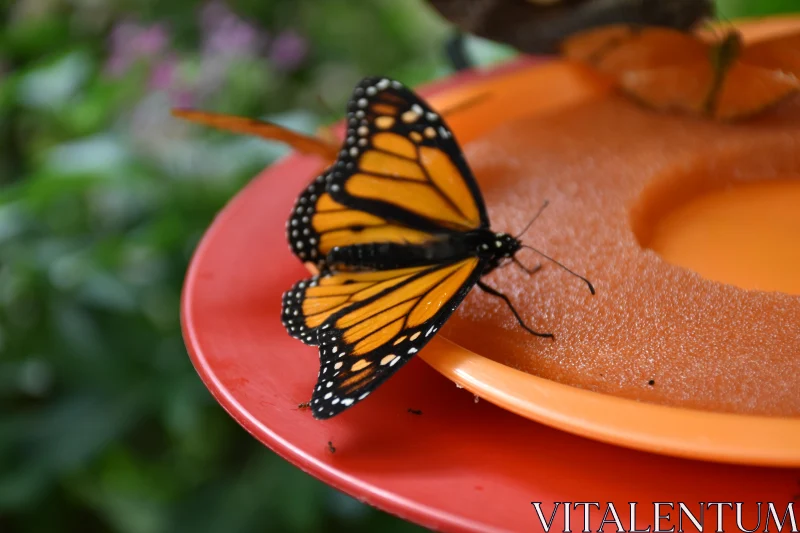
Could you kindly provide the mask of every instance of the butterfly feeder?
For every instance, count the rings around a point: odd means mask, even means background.
[[[800,274],[797,235],[800,228],[800,101],[788,94],[732,118],[721,78],[713,91],[648,102],[631,99],[626,73],[650,71],[651,63],[609,68],[592,55],[557,61],[521,60],[488,72],[466,72],[416,92],[389,78],[366,79],[355,88],[339,145],[307,138],[294,139],[299,152],[272,166],[241,191],[218,216],[197,249],[185,282],[182,311],[184,333],[193,363],[212,394],[239,423],[277,453],[327,483],[366,502],[430,528],[451,531],[523,531],[538,523],[531,501],[686,501],[788,501],[794,496],[800,462]],[[184,117],[270,138],[287,134],[247,120],[183,110]],[[743,45],[800,28],[796,19],[740,25]],[[548,256],[590,279],[596,289],[594,294]],[[431,234],[448,236],[430,247]],[[545,199],[550,205],[534,218]]]

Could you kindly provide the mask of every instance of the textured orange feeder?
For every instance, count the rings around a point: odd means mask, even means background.
[[[800,145],[800,102],[796,97],[754,119],[734,125],[650,111],[617,94],[607,82],[574,65],[554,61],[453,88],[428,97],[439,108],[489,94],[449,120],[486,197],[493,226],[500,231],[519,231],[545,199],[551,204],[525,237],[525,241],[588,277],[596,284],[598,296],[589,297],[581,283],[550,263],[532,278],[512,265],[492,274],[491,283],[505,291],[535,330],[554,332],[555,342],[534,338],[519,328],[502,303],[474,290],[432,346],[420,355],[429,363],[472,391],[514,411],[581,433],[633,446],[714,459],[716,441],[748,419],[761,434],[741,443],[739,461],[766,441],[776,444],[789,463],[800,464],[800,386]],[[740,26],[745,39],[800,27],[797,20]],[[687,434],[697,430],[695,442],[670,442],[675,434],[658,433],[660,425],[684,423]],[[651,433],[649,437],[624,435],[635,426]],[[519,257],[532,265],[543,261],[533,253]],[[595,431],[592,420],[606,428]]]
[[[800,466],[800,292],[800,104],[796,97],[750,121],[730,124],[646,110],[618,94],[611,81],[587,69],[560,61],[534,64],[524,61],[483,75],[474,73],[438,85],[438,91],[422,93],[447,118],[484,192],[493,228],[515,234],[547,199],[551,204],[523,240],[591,278],[599,292],[589,297],[583,284],[549,262],[533,278],[512,265],[492,273],[492,283],[508,295],[530,326],[556,334],[555,342],[533,337],[521,329],[503,304],[475,290],[419,356],[446,376],[477,395],[520,415],[589,437],[641,449],[694,458],[778,466]],[[206,124],[290,142],[297,150],[332,160],[339,149],[333,142],[303,138],[251,120],[180,110],[176,115]],[[740,25],[745,42],[800,28],[797,18]],[[543,260],[531,251],[517,256],[532,265]]]

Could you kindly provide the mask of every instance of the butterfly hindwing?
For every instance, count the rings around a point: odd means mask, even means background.
[[[331,314],[317,329],[320,351],[320,373],[311,400],[312,414],[319,419],[330,418],[363,399],[417,353],[432,337],[455,310],[480,277],[485,264],[475,256],[455,262],[420,268],[409,275],[410,269],[381,271],[393,277],[383,283],[388,288]],[[347,287],[346,283],[338,283],[338,287]],[[333,274],[334,278],[343,274]]]
[[[303,280],[297,283],[283,295],[282,321],[289,334],[309,345],[318,345],[317,335],[318,329],[331,315],[388,289],[429,267],[422,267],[381,271],[345,272],[327,273]]]
[[[291,250],[301,261],[313,263],[320,271],[324,266],[326,250],[321,247],[320,241],[321,237],[313,225],[313,218],[320,208],[324,209],[326,204],[324,196],[328,196],[325,191],[324,175],[320,175],[301,193],[296,201],[286,225],[287,238]]]
[[[488,227],[488,217],[480,190],[449,128],[440,116],[412,92],[398,82],[382,78],[366,78],[355,88],[353,97],[348,105],[347,122],[348,126],[345,143],[328,181],[328,190],[335,200],[360,210],[381,215],[410,228],[435,233],[471,230]]]

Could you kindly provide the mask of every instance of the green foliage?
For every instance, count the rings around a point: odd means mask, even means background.
[[[797,0],[717,0],[719,16],[723,18],[751,17],[785,13],[797,13],[800,9]]]
[[[156,1],[21,0],[3,3],[4,29],[0,38],[0,447],[0,531],[45,532],[73,529],[126,533],[287,531],[411,531],[415,528],[364,506],[319,483],[271,453],[244,432],[211,398],[189,363],[180,333],[178,301],[191,251],[217,212],[252,176],[286,152],[286,148],[180,123],[169,116],[170,106],[187,105],[223,112],[264,117],[306,132],[339,117],[354,83],[363,75],[387,74],[413,85],[450,73],[441,47],[448,30],[420,0],[230,0],[230,12],[221,4],[203,4],[188,0]],[[726,17],[792,8],[797,0],[726,0],[720,4]],[[472,39],[469,52],[487,62],[509,56],[510,50]]]
[[[439,44],[445,32],[416,2],[258,2],[251,0],[216,5],[212,20],[203,20],[204,5],[194,2],[65,2],[58,0],[22,0],[9,7],[0,47],[0,185],[0,470],[0,531],[48,532],[69,529],[126,533],[196,532],[417,530],[412,526],[355,502],[297,470],[252,439],[212,399],[191,366],[180,333],[178,304],[183,279],[193,248],[220,208],[255,174],[287,151],[285,147],[211,131],[176,121],[168,114],[172,105],[190,105],[223,112],[262,116],[307,132],[338,116],[353,85],[363,74],[388,73],[416,84],[447,72]],[[228,30],[213,21],[227,17],[236,30]],[[386,44],[364,47],[365,39]]]

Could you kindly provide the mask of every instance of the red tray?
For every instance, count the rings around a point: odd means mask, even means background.
[[[800,491],[800,470],[736,466],[677,459],[611,446],[558,431],[517,416],[484,402],[474,403],[472,396],[418,360],[413,360],[362,404],[328,421],[317,421],[296,406],[309,398],[318,370],[318,352],[287,336],[280,322],[281,293],[308,272],[290,253],[284,235],[285,219],[298,193],[321,168],[322,161],[294,155],[264,172],[242,191],[217,218],[196,251],[184,287],[182,317],[185,338],[194,366],[215,398],[252,435],[299,468],[362,501],[426,527],[447,531],[540,531],[541,526],[531,502],[544,502],[544,513],[548,519],[554,502],[598,502],[604,511],[607,502],[614,502],[625,527],[629,527],[628,501],[639,502],[637,526],[653,525],[653,502],[684,502],[694,511],[700,502],[744,502],[744,525],[755,524],[756,502],[775,502],[781,514]],[[583,529],[582,507],[572,511],[572,531]],[[725,507],[725,523],[731,531],[735,526],[735,512]],[[598,529],[603,513],[593,510],[590,519],[592,531]],[[706,511],[706,528],[716,527],[715,508]],[[677,525],[676,512],[671,513],[673,520],[661,525]],[[560,514],[553,529],[562,530]]]

